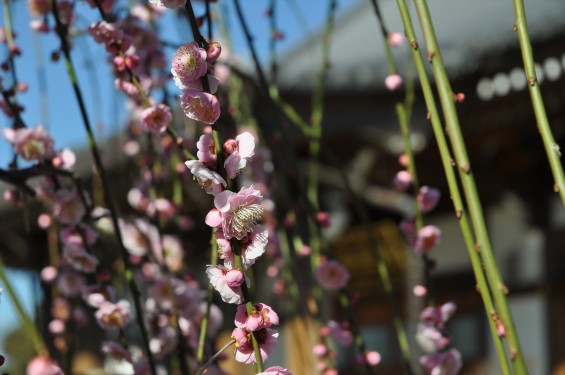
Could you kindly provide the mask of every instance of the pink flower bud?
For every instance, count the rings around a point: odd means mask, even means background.
[[[227,284],[230,288],[234,288],[238,287],[242,285],[244,281],[244,276],[242,272],[237,269],[233,269],[228,271],[225,275],[225,280]]]
[[[397,74],[392,74],[388,76],[387,76],[385,80],[385,85],[389,91],[395,91],[401,88],[403,84],[403,80],[401,76]]]
[[[379,364],[381,360],[381,356],[378,352],[374,351],[369,351],[365,353],[365,358],[368,364],[372,366],[375,366]]]
[[[404,41],[404,35],[398,32],[393,32],[388,34],[387,39],[389,45],[393,47],[397,47],[401,46]]]
[[[412,184],[413,180],[411,175],[408,171],[402,170],[397,173],[394,178],[393,183],[396,188],[401,191],[406,191]]]
[[[440,243],[441,234],[441,230],[437,227],[432,225],[428,225],[423,227],[418,233],[415,246],[416,250],[420,254],[425,254],[431,250]]]
[[[315,344],[312,350],[313,354],[317,357],[321,357],[327,354],[328,350],[326,345],[322,343]]]
[[[214,63],[217,60],[221,53],[222,49],[220,44],[216,42],[213,42],[208,44],[206,50],[207,54],[206,61],[210,63]]]

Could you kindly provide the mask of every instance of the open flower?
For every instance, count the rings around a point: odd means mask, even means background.
[[[98,259],[92,255],[87,252],[84,248],[78,245],[66,245],[63,250],[63,256],[69,263],[72,267],[78,271],[86,273],[94,273],[99,263]]]
[[[220,294],[223,301],[227,303],[240,304],[244,302],[243,292],[242,291],[241,286],[244,281],[244,276],[242,272],[236,269],[231,270],[225,267],[221,266],[208,265],[206,272],[211,284]]]
[[[251,186],[248,188],[244,187],[237,193],[227,190],[217,194],[214,199],[214,204],[216,208],[210,211],[206,217],[206,223],[212,227],[222,227],[224,237],[229,240],[234,237],[241,241],[248,233],[253,231],[254,226],[262,219],[263,209],[261,203],[263,199],[262,194]]]
[[[172,60],[172,67],[171,72],[174,78],[176,85],[181,89],[187,89],[190,83],[199,79],[207,73],[207,65],[206,61],[207,53],[202,47],[201,49],[195,41],[182,45],[175,53]],[[167,2],[179,2],[183,0],[167,0]]]
[[[236,361],[248,364],[256,363],[255,355],[250,334],[252,333],[240,328],[235,328],[231,337],[236,340],[236,344],[235,357]],[[276,345],[277,342],[278,332],[271,329],[266,328],[253,332],[258,343],[262,360],[264,363]]]
[[[116,329],[123,328],[129,323],[131,319],[130,306],[129,302],[125,300],[121,300],[115,304],[109,302],[103,303],[95,313],[95,317],[98,323],[102,328],[109,329]]]
[[[42,161],[46,159],[50,159],[54,154],[54,141],[44,128],[40,125],[33,128],[23,128],[15,130],[10,128],[4,129],[4,135],[9,142],[13,144],[15,150],[18,155],[27,160],[38,161]]]
[[[187,117],[210,125],[216,122],[220,115],[220,105],[218,100],[214,95],[195,89],[186,89],[181,96],[181,106]]]
[[[228,177],[232,179],[236,177],[239,172],[247,165],[247,162],[254,154],[255,143],[253,135],[247,131],[237,136],[235,140],[230,139],[224,143],[224,151],[229,155],[225,160],[224,164]]]
[[[441,193],[440,190],[430,187],[426,186],[422,186],[419,190],[417,197],[417,201],[423,214],[432,211],[438,204],[441,197]]]
[[[205,133],[201,135],[197,144],[197,150],[198,148],[197,154],[198,160],[203,163],[206,167],[211,168],[215,168],[216,166],[215,143],[212,134]]]
[[[334,260],[330,260],[325,263],[320,265],[317,269],[315,275],[318,282],[323,288],[330,290],[337,290],[345,287],[350,277],[350,275],[346,268],[340,263]]]
[[[274,366],[267,369],[262,372],[255,374],[258,375],[292,375],[292,373],[287,369],[280,366]]]
[[[268,231],[263,225],[254,225],[251,232],[249,232],[247,236],[243,237],[240,242],[240,252],[244,269],[246,269],[255,263],[258,258],[262,256],[268,243]],[[226,239],[221,231],[216,232],[218,248],[219,246],[219,258],[224,260],[224,265],[229,268],[233,267],[235,263],[233,251],[231,247],[230,241]]]
[[[26,375],[64,375],[63,372],[56,364],[53,360],[46,356],[36,356],[29,362],[26,371]]]
[[[256,331],[264,328],[268,328],[274,325],[279,325],[279,318],[277,313],[268,305],[261,303],[257,303],[253,305],[253,310],[251,314],[247,313],[246,305],[242,305],[238,306],[235,318],[235,324],[237,328],[241,328],[250,331]]]
[[[217,173],[207,168],[201,161],[197,160],[190,160],[185,162],[185,164],[190,170],[193,175],[194,179],[196,179],[199,185],[204,189],[206,193],[216,195],[220,193],[227,185],[226,181]]]
[[[168,125],[172,119],[172,115],[170,109],[167,105],[163,104],[159,104],[159,105],[146,108],[141,113],[141,123],[146,130],[155,133],[160,133],[165,131]]]
[[[425,254],[431,250],[440,243],[441,234],[441,230],[437,227],[433,225],[428,225],[419,230],[418,234],[416,239],[415,248],[418,254]]]

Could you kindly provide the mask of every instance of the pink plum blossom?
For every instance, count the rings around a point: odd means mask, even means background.
[[[243,237],[240,242],[240,253],[244,269],[246,269],[255,263],[258,258],[262,256],[268,243],[269,234],[267,229],[261,225],[254,225],[251,232],[249,232],[247,236]],[[216,234],[219,251],[219,258],[224,260],[224,265],[229,268],[234,267],[235,263],[235,259],[230,241],[226,239],[220,230]]]
[[[172,119],[172,115],[170,109],[167,105],[163,104],[159,104],[159,105],[146,108],[141,113],[141,124],[143,125],[144,129],[153,133],[161,133],[165,131],[168,125]]]
[[[54,154],[54,141],[44,128],[40,125],[33,128],[22,128],[16,130],[9,128],[3,130],[4,135],[7,140],[12,143],[17,154],[26,160],[37,161],[41,161],[52,158]]]
[[[218,100],[214,95],[195,89],[186,89],[181,96],[181,106],[187,117],[206,124],[214,124],[218,119],[220,115],[220,105]]]
[[[51,8],[50,5],[50,1],[48,0],[28,0],[28,9],[30,13],[33,17],[40,17],[49,13]]]
[[[391,74],[386,77],[385,81],[385,85],[389,91],[396,91],[401,88],[403,84],[403,80],[401,76],[397,74]]]
[[[72,267],[76,270],[80,272],[87,273],[94,273],[99,263],[98,259],[92,255],[87,252],[83,247],[76,245],[68,245],[63,248],[63,256]]]
[[[450,339],[448,335],[444,331],[432,326],[420,323],[418,326],[416,337],[416,341],[422,349],[424,351],[428,353],[434,353],[439,351],[443,349],[450,343]]]
[[[74,297],[79,295],[83,286],[85,285],[85,281],[84,277],[80,274],[76,272],[72,271],[62,271],[57,280],[57,285],[62,295],[66,297]]]
[[[26,371],[26,375],[64,375],[63,371],[59,368],[53,360],[46,356],[36,356],[28,363]]]
[[[228,177],[232,179],[236,177],[242,169],[246,166],[249,159],[254,155],[255,143],[253,135],[247,131],[237,136],[235,140],[230,139],[224,143],[224,150],[228,156],[225,161],[224,164]]]
[[[215,195],[214,204],[216,208],[210,211],[206,217],[206,223],[212,227],[222,227],[224,237],[229,240],[234,237],[241,241],[248,233],[253,231],[254,226],[262,219],[263,209],[261,204],[263,199],[262,194],[252,187],[244,187],[237,193],[227,190],[221,192]]]
[[[206,61],[207,53],[202,47],[201,49],[195,41],[182,45],[175,53],[172,60],[172,67],[171,72],[174,78],[176,85],[181,89],[188,89],[188,84],[199,79],[206,74],[208,67]],[[166,2],[177,3],[184,0],[169,0]]]
[[[258,375],[292,375],[292,373],[287,369],[280,366],[274,366],[269,368],[268,368],[262,372],[255,374]]]
[[[67,148],[65,148],[55,154],[52,159],[52,163],[54,167],[68,170],[72,168],[75,164],[76,160],[76,156],[74,152]]]
[[[424,254],[430,251],[440,243],[441,234],[441,230],[437,227],[433,225],[427,225],[420,229],[417,235],[415,246],[416,252],[419,254]]]
[[[329,335],[336,341],[343,345],[349,346],[353,341],[353,336],[351,332],[345,323],[341,324],[335,321],[331,320],[327,322],[326,327],[327,331],[327,335]]]
[[[55,193],[53,197],[54,199],[52,208],[54,217],[60,222],[64,224],[78,224],[86,213],[86,209],[82,199],[88,199],[85,193],[82,197],[77,188],[68,189],[64,188],[60,188]]]
[[[222,48],[220,44],[216,42],[210,42],[206,47],[207,56],[206,61],[211,64],[215,63],[221,54]]]
[[[194,177],[197,181],[199,185],[203,188],[206,193],[216,195],[220,193],[227,185],[226,181],[217,173],[207,168],[201,161],[195,160],[191,160],[185,162],[186,167],[189,168]]]
[[[197,154],[198,160],[203,163],[206,167],[211,168],[215,168],[216,166],[215,144],[212,134],[205,133],[201,135],[197,144],[197,150],[198,148]]]
[[[188,312],[188,309],[197,308],[197,303],[200,299],[201,293],[197,285],[185,281],[178,278],[167,276],[161,276],[151,285],[148,291],[149,298],[148,303],[156,305],[157,310],[167,312],[174,311],[172,310]]]
[[[328,346],[322,343],[317,343],[312,349],[312,353],[317,357],[321,357],[325,356],[328,352]]]
[[[151,352],[155,355],[157,359],[161,359],[172,352],[177,346],[178,340],[177,336],[176,329],[171,326],[166,326],[160,328],[157,334],[153,336],[150,340],[149,344]]]
[[[422,186],[419,191],[417,197],[417,201],[423,214],[432,211],[438,204],[441,197],[441,193],[440,190],[430,187],[426,186]]]
[[[123,328],[130,322],[131,318],[130,307],[130,303],[125,300],[119,300],[116,304],[109,302],[103,303],[98,309],[95,313],[95,317],[98,323],[102,328],[107,329],[118,329]]]
[[[256,331],[264,328],[268,328],[274,325],[279,325],[279,318],[276,312],[268,305],[261,303],[257,303],[253,305],[253,310],[251,314],[248,314],[246,305],[242,305],[238,306],[235,317],[235,326],[249,331]]]
[[[253,348],[252,342],[250,337],[251,333],[245,330],[236,327],[230,336],[236,340],[236,344],[235,357],[236,361],[248,364],[256,363],[255,354]],[[253,332],[258,342],[262,361],[265,362],[276,345],[277,342],[278,332],[274,330],[266,328]]]
[[[120,344],[116,342],[110,341],[102,341],[101,351],[108,356],[116,360],[132,361],[132,356],[130,351]]]
[[[412,184],[413,180],[411,174],[407,171],[402,170],[397,173],[394,178],[393,183],[396,188],[401,191],[406,191]]]
[[[347,269],[339,262],[335,260],[330,260],[325,263],[320,265],[316,270],[315,276],[319,284],[324,288],[328,290],[337,290],[342,288],[346,286],[349,279],[350,275]]]
[[[243,293],[241,289],[241,285],[243,282],[243,274],[237,270],[230,270],[225,267],[221,266],[208,265],[206,272],[211,284],[220,294],[223,301],[227,303],[238,304],[238,305],[244,302]],[[241,275],[232,273],[231,271],[238,271]]]
[[[419,361],[430,375],[454,375],[458,374],[462,366],[462,361],[461,354],[457,350],[452,348],[446,351],[422,356]]]
[[[166,234],[162,236],[162,247],[160,252],[154,250],[154,254],[158,260],[162,263],[164,263],[171,272],[177,272],[181,270],[182,266],[182,262],[184,255],[182,244],[179,238],[173,235]]]
[[[69,226],[61,229],[60,234],[61,241],[66,245],[73,245],[84,246],[84,238],[86,241],[86,245],[92,245],[96,242],[98,238],[98,234],[93,228],[86,224],[81,223],[77,226]]]

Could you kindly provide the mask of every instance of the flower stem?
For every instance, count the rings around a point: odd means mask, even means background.
[[[60,39],[65,60],[67,70],[80,111],[87,135],[90,150],[98,173],[99,173],[102,184],[104,199],[109,210],[120,252],[125,269],[124,275],[129,287],[135,307],[137,323],[141,332],[144,347],[149,363],[152,375],[157,375],[155,360],[149,346],[149,339],[147,329],[143,318],[144,314],[140,301],[141,294],[135,282],[129,261],[129,256],[125,248],[118,220],[118,214],[113,199],[108,180],[92,130],[85,106],[84,101],[70,54],[70,47],[67,40],[67,26],[61,23],[59,16],[57,4],[55,0],[50,0],[51,8],[56,24],[56,31]]]
[[[19,317],[24,330],[30,339],[35,351],[38,355],[46,354],[47,352],[43,340],[34,323],[23,307],[10,282],[7,277],[4,262],[0,256],[0,281],[1,281],[16,309],[16,311]]]
[[[204,359],[205,342],[208,329],[209,317],[210,311],[210,307],[212,303],[214,292],[214,288],[210,282],[207,289],[207,299],[205,312],[201,323],[200,330],[197,352],[197,357],[198,365],[201,366]],[[210,264],[215,266],[218,262],[218,247],[217,242],[215,239],[216,228],[214,228],[212,234],[210,243],[211,245]]]
[[[523,0],[513,0],[516,20],[515,29],[517,31],[521,50],[526,77],[538,128],[541,136],[555,181],[554,191],[559,192],[563,204],[565,205],[565,178],[562,165],[560,159],[561,154],[559,146],[555,141],[549,123],[536,74],[531,43],[530,41],[526,17]]]
[[[197,372],[196,375],[201,375],[203,374],[205,369],[209,366],[226,350],[232,345],[236,343],[236,339],[232,339],[227,343],[204,364]]]
[[[471,171],[469,160],[463,139],[449,81],[444,67],[426,0],[415,0],[416,8],[422,29],[428,53],[428,58],[431,63],[438,90],[441,105],[443,110],[449,136],[459,173],[476,237],[475,249],[480,252],[485,268],[487,277],[496,306],[500,314],[501,322],[504,326],[514,370],[519,375],[528,373],[527,371],[516,332],[514,322],[508,304],[506,296],[508,292],[506,285],[503,283],[492,249],[486,226],[482,209],[473,175]]]

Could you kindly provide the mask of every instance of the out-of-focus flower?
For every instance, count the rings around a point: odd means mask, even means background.
[[[3,130],[3,134],[8,141],[13,144],[15,150],[18,155],[27,160],[38,161],[49,159],[54,156],[54,141],[44,128],[40,125],[33,128],[23,128],[15,130],[11,128],[7,128]]]
[[[116,329],[123,328],[130,322],[131,318],[130,307],[130,303],[125,300],[119,300],[116,304],[108,302],[102,304],[99,308],[95,313],[95,317],[98,323],[102,328],[109,329]]]
[[[168,125],[172,119],[172,115],[170,109],[167,105],[163,104],[159,104],[159,105],[146,108],[141,113],[141,123],[145,129],[154,133],[161,133],[165,131]]]
[[[32,358],[27,367],[26,372],[27,375],[64,375],[63,371],[59,368],[53,360],[46,356],[37,356]]]
[[[330,260],[325,263],[320,265],[316,270],[315,276],[319,284],[324,288],[330,290],[337,290],[342,288],[346,286],[349,279],[350,275],[346,268],[342,264],[335,260]]]
[[[401,88],[403,84],[403,80],[401,76],[397,74],[392,74],[387,76],[385,80],[385,84],[386,88],[390,91],[396,91]]]
[[[392,32],[387,35],[387,41],[390,46],[394,47],[398,47],[402,45],[404,41],[404,35],[398,32]]]
[[[441,230],[437,227],[433,225],[427,225],[420,229],[417,235],[415,246],[416,251],[420,254],[424,254],[430,251],[440,243],[441,235]]]
[[[458,374],[462,366],[462,361],[461,354],[455,349],[449,349],[449,350],[442,352],[421,356],[420,362],[424,367],[429,375],[454,375]]]
[[[417,201],[423,214],[432,211],[438,204],[441,197],[441,193],[440,190],[430,187],[426,186],[422,186],[419,191],[417,197]]]

